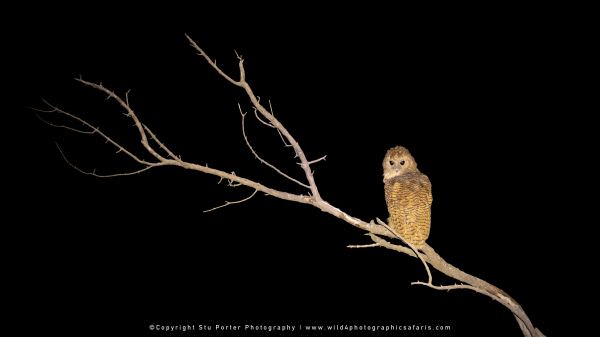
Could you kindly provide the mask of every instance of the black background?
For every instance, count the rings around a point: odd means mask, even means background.
[[[452,264],[500,287],[517,299],[537,326],[549,336],[564,328],[555,304],[570,296],[557,290],[572,264],[555,247],[582,239],[576,223],[583,219],[582,198],[575,189],[585,188],[581,170],[591,137],[584,115],[590,111],[576,104],[587,93],[579,86],[585,46],[570,14],[559,9],[508,10],[428,8],[420,11],[373,6],[322,8],[292,3],[282,8],[229,5],[218,8],[177,4],[168,6],[114,6],[100,4],[60,8],[35,6],[14,11],[19,23],[5,29],[9,98],[18,104],[4,114],[18,119],[3,125],[9,172],[5,177],[12,215],[8,248],[18,299],[12,311],[27,318],[27,327],[63,333],[97,331],[148,334],[148,323],[241,323],[246,322],[440,324],[451,325],[454,331],[439,336],[495,335],[520,336],[520,331],[509,311],[490,299],[467,291],[439,292],[409,284],[427,277],[417,260],[382,249],[349,250],[345,245],[369,242],[360,230],[313,208],[257,194],[251,201],[205,214],[201,211],[251,194],[245,187],[230,188],[213,177],[175,168],[158,168],[136,176],[102,179],[82,175],[64,163],[55,142],[76,166],[101,173],[116,173],[140,168],[99,138],[50,127],[40,121],[30,107],[43,108],[42,98],[90,121],[126,146],[141,152],[135,130],[114,101],[73,81],[74,76],[101,83],[121,94],[131,88],[130,100],[139,117],[183,159],[251,178],[275,188],[297,193],[306,192],[256,161],[243,143],[237,102],[249,112],[251,107],[243,92],[218,76],[190,47],[183,33],[189,34],[232,78],[238,76],[234,49],[244,56],[248,80],[264,103],[270,99],[276,115],[300,143],[309,158],[328,157],[313,168],[323,199],[361,219],[386,218],[380,162],[388,147],[401,144],[410,149],[421,169],[432,180],[434,197],[432,232],[428,243]],[[301,180],[302,172],[275,133],[248,117],[248,136],[262,157]],[[53,114],[41,115],[58,124],[70,122]],[[453,283],[435,272],[435,283]]]

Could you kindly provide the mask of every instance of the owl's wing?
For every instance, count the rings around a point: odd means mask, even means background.
[[[430,223],[431,215],[430,210],[432,202],[432,193],[431,184],[427,176],[419,174],[406,179],[400,179],[390,183],[386,188],[386,199],[390,216],[389,220],[392,227],[398,231],[400,235],[412,242],[420,242],[425,240],[429,235]]]
[[[428,205],[431,206],[432,202],[432,187],[431,183],[429,179],[426,175],[420,173],[419,178],[419,183],[424,191],[426,195]]]

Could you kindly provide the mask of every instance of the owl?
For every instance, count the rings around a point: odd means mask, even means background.
[[[386,202],[389,214],[388,224],[408,242],[419,248],[423,246],[430,233],[432,197],[432,189],[430,181],[427,176],[421,173],[417,168],[416,162],[407,149],[401,146],[397,146],[388,150],[383,161],[383,177]]]

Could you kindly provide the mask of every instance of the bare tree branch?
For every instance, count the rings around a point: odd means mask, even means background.
[[[244,89],[248,97],[254,106],[260,113],[264,117],[269,121],[269,123],[276,127],[293,148],[301,163],[301,166],[305,173],[306,178],[310,187],[311,193],[315,200],[320,201],[321,197],[314,179],[314,177],[306,157],[299,144],[283,125],[265,108],[260,104],[259,100],[248,83],[246,81],[245,76],[245,72],[243,64],[243,60],[238,54],[240,77],[239,81],[234,80],[223,72],[208,56],[187,34],[186,36],[193,48],[197,50],[199,54],[204,57],[211,67],[212,67],[222,76],[231,83]]]
[[[377,247],[380,245],[377,243],[372,243],[372,244],[354,245],[348,245],[347,248],[353,248],[351,249],[360,248],[368,248]]]
[[[245,129],[245,117],[246,113],[243,112],[241,107],[238,102],[238,106],[241,116],[242,131],[243,137],[247,146],[255,157],[262,163],[266,165],[275,171],[282,176],[290,180],[303,187],[310,188],[310,186],[306,184],[299,181],[283,172],[276,167],[260,157],[256,152],[250,143],[247,136]]]
[[[97,133],[105,140],[113,145],[126,154],[134,160],[139,163],[146,166],[150,166],[154,164],[150,162],[143,160],[127,150],[122,146],[113,140],[108,136],[102,132],[101,132],[99,128],[95,127],[83,119],[56,107],[47,102],[48,101],[43,100],[46,105],[52,109],[50,110],[44,110],[36,109],[37,111],[48,112],[53,112],[64,115],[69,118],[79,122],[90,129],[91,131],[85,133],[92,134]]]
[[[95,130],[87,131],[82,130],[64,125],[60,124],[52,123],[43,118],[38,114],[36,114],[37,118],[39,119],[50,126],[57,128],[62,128],[78,133],[87,134],[91,134],[95,133]],[[42,110],[34,108],[31,108],[34,110],[44,112],[50,112],[48,111]]]
[[[234,80],[226,74],[217,66],[216,61],[211,60],[205,52],[198,46],[194,40],[190,38],[186,33],[185,35],[193,48],[197,51],[199,55],[205,58],[209,65],[213,67],[221,76],[231,83],[242,88],[241,81],[236,81]],[[242,78],[246,75],[242,65],[243,61],[237,54],[239,60],[240,68],[240,78]]]
[[[448,263],[440,256],[427,244],[421,249],[423,253],[419,254],[421,258],[435,269],[448,276],[464,283],[459,285],[441,286],[436,286],[432,284],[431,279],[427,282],[412,282],[413,285],[424,285],[433,289],[440,290],[469,289],[489,297],[499,302],[511,311],[514,315],[519,324],[524,336],[544,337],[543,333],[534,327],[525,312],[519,304],[507,294],[503,291],[485,281],[464,272]],[[403,246],[393,244],[373,233],[369,233],[370,238],[379,246],[415,257],[418,257],[413,250]]]
[[[56,145],[61,155],[67,164],[76,170],[83,174],[89,175],[100,178],[109,178],[121,176],[126,176],[138,174],[157,166],[160,166],[160,164],[154,165],[150,165],[138,170],[130,172],[126,172],[111,174],[96,174],[95,170],[91,171],[86,171],[82,169],[70,162],[57,142]]]
[[[133,120],[140,137],[140,141],[145,151],[157,160],[154,162],[147,161],[129,151],[90,123],[74,115],[45,102],[51,109],[37,111],[56,113],[80,123],[90,130],[85,131],[63,125],[45,122],[49,125],[87,134],[96,134],[144,167],[134,172],[109,175],[105,176],[129,175],[140,173],[154,167],[163,166],[175,166],[219,177],[219,182],[226,179],[229,186],[246,186],[255,190],[249,197],[236,201],[228,201],[224,204],[208,210],[209,211],[249,200],[259,191],[281,199],[311,205],[348,223],[367,232],[373,243],[365,245],[350,245],[349,248],[361,248],[382,247],[418,258],[425,267],[428,277],[428,282],[415,281],[412,285],[422,285],[433,289],[446,291],[458,289],[468,289],[487,296],[499,302],[513,313],[525,337],[545,337],[542,332],[535,328],[521,306],[505,292],[485,281],[464,272],[445,261],[433,248],[426,244],[419,250],[405,240],[386,224],[377,218],[378,224],[363,221],[348,214],[330,204],[321,197],[310,165],[325,160],[325,156],[315,160],[308,161],[300,145],[277,118],[275,118],[270,101],[268,109],[261,105],[260,100],[246,81],[246,76],[242,57],[236,52],[239,69],[239,80],[235,80],[220,69],[217,65],[190,37],[186,35],[191,45],[219,75],[232,84],[243,89],[255,110],[256,117],[263,124],[275,128],[286,146],[292,147],[306,178],[306,184],[295,179],[265,161],[256,154],[245,134],[244,119],[245,113],[240,109],[242,116],[242,132],[247,145],[258,160],[287,178],[311,190],[308,195],[296,194],[270,188],[258,182],[230,173],[203,165],[184,161],[172,151],[145,125],[140,120],[130,105],[128,97],[129,91],[125,93],[124,99],[102,85],[86,81],[80,78],[75,80],[107,95],[107,99],[113,99],[125,110],[125,114]],[[433,285],[432,274],[429,266],[462,283],[451,285]],[[58,148],[66,162],[80,172],[97,176],[101,175],[84,171],[69,162],[60,148]],[[400,239],[406,246],[390,243],[384,237]],[[158,148],[166,153],[167,157],[160,155],[147,138],[152,140]]]
[[[396,251],[413,257],[417,257],[417,256],[412,249],[399,245],[393,244],[386,240],[382,238],[378,235],[373,233],[368,233],[368,234],[372,241],[376,243],[381,247]],[[427,262],[429,262],[428,257],[425,255],[421,255],[423,259]],[[389,231],[385,230],[389,233]]]
[[[308,162],[308,164],[310,164],[311,165],[316,163],[320,161],[325,161],[327,156],[328,155],[325,155],[319,158]]]
[[[259,117],[258,112],[256,108],[254,108],[254,113],[257,120],[261,123],[271,128],[276,128],[273,125],[267,122],[266,122]]]
[[[149,134],[151,138],[155,143],[159,145],[159,147],[165,151],[168,155],[170,157],[175,160],[180,160],[180,158],[176,156],[173,152],[164,145],[146,125],[142,124],[143,127],[145,131]]]
[[[395,237],[399,239],[411,249],[414,253],[417,258],[421,261],[424,266],[425,269],[428,276],[428,283],[431,284],[432,280],[432,276],[431,272],[427,263],[419,252],[417,248],[412,244],[403,238],[393,229],[385,223],[378,218],[376,218],[376,220],[379,224],[383,226],[391,232]]]
[[[292,145],[288,143],[285,139],[283,135],[279,129],[277,129],[278,135],[279,135],[281,139],[284,144],[285,147],[291,147]]]
[[[127,115],[133,120],[138,131],[140,135],[142,144],[150,154],[151,154],[157,159],[161,161],[166,159],[159,154],[149,145],[146,134],[141,122],[131,108],[128,103],[128,97],[126,99],[124,100],[112,91],[99,84],[94,83],[86,81],[81,78],[76,78],[77,81],[107,94],[109,98],[112,98],[118,102],[121,107],[127,111]],[[125,96],[128,96],[128,90]]]
[[[234,204],[236,204],[244,202],[252,198],[258,191],[259,190],[254,190],[254,192],[249,196],[243,199],[236,201],[227,201],[223,204],[219,206],[203,211],[205,213],[221,208]]]

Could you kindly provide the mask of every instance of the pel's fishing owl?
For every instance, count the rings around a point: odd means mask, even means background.
[[[407,149],[401,146],[397,146],[388,150],[383,161],[383,172],[385,188],[385,197],[389,214],[388,224],[407,241],[418,248],[423,246],[430,233],[432,194],[431,183],[427,176],[420,172],[414,159]]]

